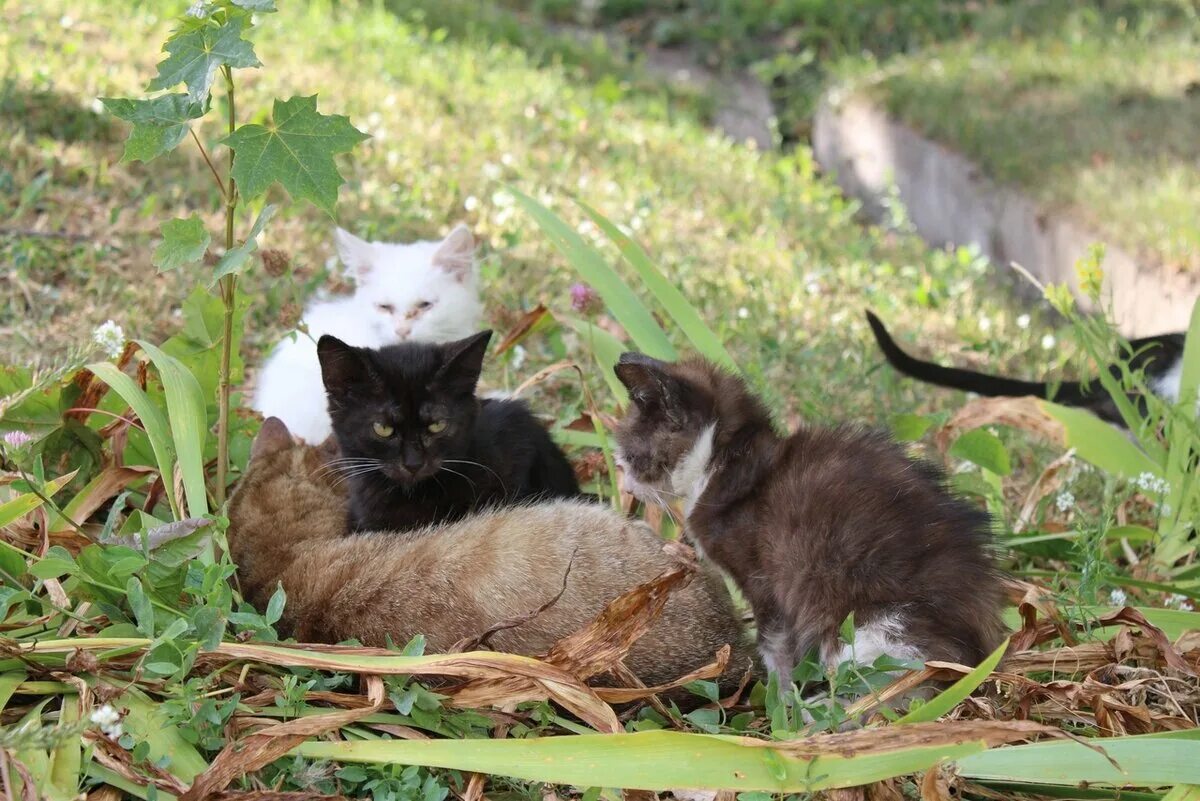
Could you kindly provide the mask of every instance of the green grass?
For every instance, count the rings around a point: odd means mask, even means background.
[[[866,93],[882,102],[890,112],[929,136],[959,149],[999,182],[1025,189],[1046,208],[1067,211],[1114,242],[1151,261],[1161,261],[1174,270],[1200,270],[1200,122],[1200,14],[1164,26],[1141,29],[1115,14],[1091,23],[1018,37],[976,35],[888,62],[862,79]]]
[[[1048,354],[1035,347],[1031,358],[1017,356],[1042,337],[1041,323],[1024,332],[1012,324],[1019,310],[983,280],[984,266],[963,255],[930,251],[913,237],[861,227],[854,206],[817,174],[807,149],[788,156],[756,153],[723,141],[705,127],[694,102],[630,82],[598,56],[588,69],[564,56],[552,38],[537,53],[515,46],[488,13],[458,17],[460,34],[426,24],[426,15],[407,7],[399,17],[375,5],[291,5],[261,33],[256,47],[266,67],[242,89],[247,109],[269,96],[317,91],[323,108],[337,109],[375,135],[345,165],[352,183],[343,191],[338,222],[362,234],[397,239],[434,236],[464,218],[486,243],[485,273],[489,315],[501,330],[538,302],[564,309],[572,275],[501,188],[507,181],[555,206],[573,192],[631,231],[780,406],[818,420],[847,413],[877,418],[886,408],[912,408],[919,396],[885,372],[863,379],[878,361],[860,314],[866,304],[892,319],[906,319],[928,339],[961,340],[1012,369],[1032,370]],[[0,47],[7,59],[6,103],[37,109],[35,114],[0,116],[0,142],[9,154],[0,173],[0,207],[7,216],[0,251],[14,266],[0,311],[7,361],[45,365],[88,337],[94,325],[113,317],[130,334],[157,340],[172,332],[192,277],[185,270],[158,276],[149,262],[160,220],[198,211],[215,230],[217,201],[195,148],[186,147],[151,166],[119,163],[123,129],[91,110],[96,96],[136,94],[158,59],[141,43],[162,40],[166,26],[155,5],[141,5],[131,19],[105,2],[6,5]],[[337,283],[328,277],[331,221],[312,208],[290,207],[274,220],[262,244],[290,251],[295,275],[276,281],[253,269],[243,284],[255,299],[246,336],[251,366],[284,329],[279,319],[317,287]],[[567,208],[569,220],[596,235],[581,213]],[[990,337],[1010,337],[1022,346],[1001,349]],[[211,126],[200,133],[210,144],[220,133]],[[64,240],[15,232],[69,234]]]
[[[1000,182],[1023,189],[1050,210],[1065,211],[1144,260],[1183,270],[1200,270],[1200,170],[1200,12],[1187,0],[1092,0],[1078,3],[1014,0],[891,3],[877,0],[791,2],[695,0],[680,4],[661,4],[639,0],[608,0],[591,16],[580,16],[577,3],[548,0],[508,0],[523,12],[618,30],[636,43],[689,47],[698,59],[717,67],[752,67],[771,85],[784,142],[807,141],[817,100],[828,87],[842,83],[864,92],[923,133],[964,153]]]

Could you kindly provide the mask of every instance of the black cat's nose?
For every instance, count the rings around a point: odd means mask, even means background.
[[[411,473],[415,473],[423,467],[425,462],[424,456],[414,451],[408,450],[403,456],[401,460],[402,466]]]

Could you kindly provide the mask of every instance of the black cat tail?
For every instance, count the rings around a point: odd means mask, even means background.
[[[878,317],[867,309],[866,315],[877,343],[890,364],[899,371],[911,377],[927,383],[992,397],[1005,396],[1031,396],[1049,398],[1050,386],[1044,382],[1034,382],[991,375],[964,369],[945,367],[932,362],[916,359],[899,347]],[[1071,405],[1086,405],[1092,398],[1084,392],[1080,382],[1063,382],[1057,385],[1054,400],[1060,403]]]

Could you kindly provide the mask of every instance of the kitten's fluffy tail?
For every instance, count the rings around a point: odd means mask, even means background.
[[[877,343],[890,364],[904,374],[930,384],[971,392],[984,396],[1022,396],[1031,395],[1043,398],[1051,398],[1050,385],[1045,382],[1034,382],[987,374],[969,370],[942,366],[932,362],[920,360],[912,356],[899,347],[878,317],[867,309],[866,315]],[[1092,400],[1084,390],[1080,382],[1064,382],[1057,384],[1053,399],[1058,402],[1070,405],[1083,405]]]

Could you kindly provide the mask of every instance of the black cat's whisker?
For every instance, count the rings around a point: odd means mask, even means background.
[[[330,461],[325,463],[315,471],[315,475],[319,476],[323,476],[333,472],[341,473],[348,469],[352,469],[369,466],[374,467],[378,467],[380,463],[378,459],[349,457]]]
[[[462,477],[471,485],[474,497],[474,501],[477,502],[478,498],[477,486],[473,480],[468,476],[460,472],[454,470],[443,465],[440,470]]]
[[[477,466],[490,472],[499,481],[504,492],[507,494],[507,488],[501,476],[495,470],[488,466],[478,462],[469,460],[463,460],[445,459],[442,463],[451,463]]]
[[[380,465],[367,467],[366,466],[338,473],[337,478],[333,481],[332,486],[336,488],[344,484],[357,477],[365,475],[380,470]]]

